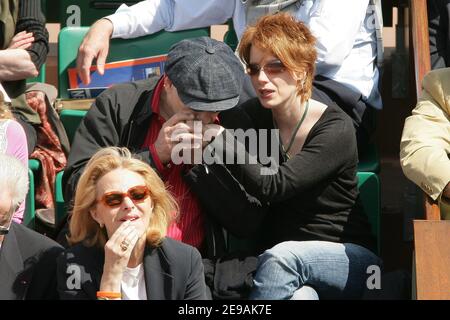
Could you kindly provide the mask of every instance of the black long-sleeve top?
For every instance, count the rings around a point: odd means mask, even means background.
[[[355,243],[373,250],[375,242],[370,230],[370,225],[358,198],[357,180],[356,173],[358,160],[355,133],[351,120],[341,109],[328,107],[316,124],[311,129],[301,151],[285,162],[277,144],[277,150],[271,150],[271,145],[267,143],[269,154],[279,153],[280,165],[277,171],[271,174],[261,174],[262,164],[225,164],[230,171],[249,193],[269,205],[270,209],[264,219],[259,242],[265,249],[283,241],[294,240],[298,241],[317,240]],[[262,107],[257,99],[252,99],[237,110],[245,120],[237,125],[242,128],[244,123],[255,129],[274,129],[271,111]],[[237,147],[230,147],[237,141],[225,137],[223,147],[226,151],[215,145],[216,153],[225,152],[227,159],[238,157]],[[225,127],[234,128],[231,123],[223,123]]]
[[[33,45],[27,50],[29,53],[33,62],[38,70],[39,70],[46,60],[49,49],[49,35],[45,25],[45,18],[41,10],[41,0],[20,0],[19,5],[19,11],[18,20],[16,26],[16,34],[22,31],[32,32],[35,39]]]

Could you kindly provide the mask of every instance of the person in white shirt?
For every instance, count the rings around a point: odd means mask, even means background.
[[[289,12],[308,26],[317,40],[316,44],[318,55],[316,70],[317,75],[315,89],[320,92],[315,98],[327,104],[336,103],[351,116],[356,127],[365,131],[362,138],[358,136],[358,146],[366,145],[374,128],[371,111],[383,108],[378,88],[379,72],[376,64],[381,63],[382,55],[381,34],[381,0],[348,0],[344,2],[332,0],[265,0],[259,1],[245,0],[145,0],[131,6],[122,5],[114,14],[99,20],[93,25],[80,46],[77,62],[78,73],[85,84],[90,82],[89,69],[96,58],[99,73],[103,75],[105,62],[108,54],[110,38],[131,38],[155,33],[161,30],[173,31],[196,28],[225,23],[228,19],[233,18],[234,28],[239,40],[247,25],[252,23],[260,16],[266,13],[273,13],[281,10]],[[351,89],[341,96],[343,89]]]

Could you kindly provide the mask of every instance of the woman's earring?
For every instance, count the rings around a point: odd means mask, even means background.
[[[100,222],[99,221],[99,225],[101,229],[104,227],[104,224]]]
[[[301,90],[303,90],[305,85],[305,78],[302,78],[302,80],[299,80],[299,86]]]

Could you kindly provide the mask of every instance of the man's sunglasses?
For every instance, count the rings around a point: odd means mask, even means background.
[[[149,197],[150,193],[146,186],[136,186],[131,188],[127,192],[123,193],[118,191],[114,191],[106,193],[101,197],[98,201],[109,207],[115,207],[120,206],[123,202],[127,195],[134,203],[138,203],[142,202]]]
[[[265,64],[264,66],[261,66],[257,64],[247,64],[246,69],[247,74],[251,76],[255,76],[259,74],[259,72],[263,70],[265,73],[270,75],[285,72],[286,68],[282,62],[278,60],[274,60]]]

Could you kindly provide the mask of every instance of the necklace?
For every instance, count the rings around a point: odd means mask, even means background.
[[[281,139],[281,135],[279,135],[279,140],[281,147],[282,150],[288,161],[290,158],[289,152],[295,140],[296,135],[301,126],[305,119],[309,108],[309,100],[308,100],[305,107],[305,110],[301,118],[297,124],[290,138],[287,148],[285,148]],[[274,120],[274,125],[276,129],[277,127],[276,122]]]

